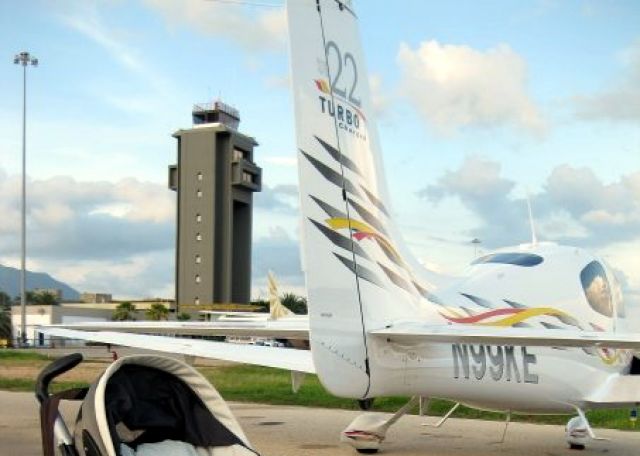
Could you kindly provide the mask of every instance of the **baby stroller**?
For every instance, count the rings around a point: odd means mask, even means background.
[[[43,369],[37,380],[36,393],[40,407],[43,456],[88,456],[254,456],[258,454],[252,447],[225,402],[213,386],[198,372],[190,366],[176,359],[160,356],[144,355],[124,357],[111,364],[89,388],[72,389],[49,395],[48,387],[53,379],[77,366],[83,359],[81,354],[72,354],[55,361]],[[59,411],[60,400],[73,400],[82,401],[72,434]]]

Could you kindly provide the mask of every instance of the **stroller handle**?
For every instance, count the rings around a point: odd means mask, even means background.
[[[64,373],[72,369],[84,360],[82,354],[78,353],[74,353],[58,359],[47,366],[40,372],[36,381],[35,393],[38,400],[41,403],[49,397],[49,386],[52,380]]]

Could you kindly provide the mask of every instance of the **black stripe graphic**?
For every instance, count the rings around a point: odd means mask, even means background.
[[[314,167],[329,181],[340,188],[344,187],[347,192],[362,198],[362,194],[356,186],[347,179],[342,177],[340,174],[305,152],[301,150],[301,152]]]
[[[469,317],[472,317],[477,313],[463,306],[460,306],[459,309],[460,310],[464,311]]]
[[[562,327],[554,324],[544,322],[540,322],[541,325],[547,329],[559,330],[560,329],[566,329]]]
[[[351,198],[347,198],[350,204],[358,213],[364,220],[380,232],[386,235],[388,235],[387,231],[382,223],[370,212],[361,205]]]
[[[524,322],[519,322],[512,324],[511,327],[518,328],[529,328],[533,326],[528,323]]]
[[[488,300],[472,295],[464,293],[460,293],[460,294],[473,302],[478,305],[482,307],[488,308],[490,309],[495,307]]]
[[[413,285],[419,293],[421,295],[425,298],[429,300],[431,302],[439,305],[444,306],[444,303],[435,295],[419,284],[414,280],[412,283]]]
[[[360,265],[357,265],[352,261],[336,253],[333,254],[348,268],[358,277],[382,288],[384,288],[384,285],[374,272]]]
[[[393,262],[400,267],[405,268],[404,263],[395,251],[390,249],[388,245],[377,237],[374,237],[377,243],[389,259]]]
[[[378,262],[378,264],[390,280],[397,286],[403,289],[413,295],[413,291],[408,281],[407,281],[399,275],[382,264]]]
[[[347,218],[347,214],[335,208],[327,203],[312,195],[308,196],[331,218]]]
[[[511,300],[503,299],[504,302],[510,306],[517,309],[523,309],[528,308],[528,307],[522,304],[512,301]]]
[[[361,186],[369,200],[377,207],[388,216],[389,216],[389,214],[383,203],[374,195],[368,190],[363,186]]]
[[[347,156],[343,154],[340,154],[340,152],[332,146],[320,138],[314,135],[315,138],[331,156],[333,159],[352,171],[362,176],[362,174],[355,163]]]
[[[335,245],[341,248],[345,249],[349,251],[353,249],[353,251],[355,254],[368,260],[370,259],[369,257],[359,244],[355,243],[356,242],[352,243],[351,239],[341,234],[310,218],[309,219],[314,225],[320,231]]]

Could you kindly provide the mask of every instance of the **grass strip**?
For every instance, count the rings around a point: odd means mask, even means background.
[[[31,379],[21,378],[17,379],[13,378],[6,378],[0,377],[0,390],[15,392],[35,392],[35,380]],[[60,382],[54,382],[50,385],[49,392],[54,393],[68,389],[90,386],[87,382],[62,381]]]
[[[197,368],[218,390],[227,401],[259,403],[277,405],[289,405],[354,410],[358,410],[358,405],[355,400],[336,397],[328,393],[320,383],[316,375],[307,375],[298,393],[292,393],[290,372],[284,370],[245,365],[220,367],[203,367]],[[624,430],[637,430],[634,423],[629,420],[629,411],[624,409],[592,410],[586,414],[594,427]],[[460,406],[452,416],[459,418],[505,421],[505,413],[488,412]],[[35,379],[27,378],[5,378],[0,375],[0,390],[33,392],[35,387]],[[547,424],[565,424],[569,417],[565,415],[513,415],[513,421]],[[6,352],[0,351],[0,359],[3,364],[19,366],[26,360],[47,360],[46,356],[36,353],[19,351],[14,355],[6,356]],[[394,412],[406,403],[408,397],[387,397],[375,399],[373,411]],[[430,401],[428,415],[442,416],[453,406],[453,402],[439,399]],[[52,391],[87,386],[89,382],[77,381],[60,381],[53,383]],[[104,367],[96,365],[96,372],[106,368],[106,363]]]
[[[337,398],[326,391],[315,375],[307,375],[298,393],[292,392],[289,372],[277,369],[243,365],[224,367],[199,369],[218,390],[226,400],[242,402],[252,402],[279,405],[293,405],[354,410],[359,410],[356,400]],[[634,422],[629,421],[629,411],[624,409],[591,410],[586,414],[594,427],[624,430],[637,430]],[[505,413],[489,412],[460,406],[452,416],[458,418],[505,421]],[[567,424],[568,415],[512,415],[512,421],[546,424]],[[409,397],[387,397],[375,399],[372,411],[392,412],[396,411],[408,401]],[[455,404],[449,400],[435,399],[429,403],[429,415],[442,416]],[[417,414],[417,409],[413,412]]]
[[[0,362],[9,361],[13,361],[17,360],[22,361],[45,360],[52,360],[49,356],[39,353],[31,351],[26,350],[8,349],[0,349]]]

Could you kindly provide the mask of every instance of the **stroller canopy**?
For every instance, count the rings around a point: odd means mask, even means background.
[[[251,447],[239,424],[215,388],[195,369],[181,361],[163,356],[147,355],[123,357],[111,365],[90,388],[79,412],[74,432],[75,448],[81,456],[126,456],[138,454],[153,455],[246,456],[257,454]]]

